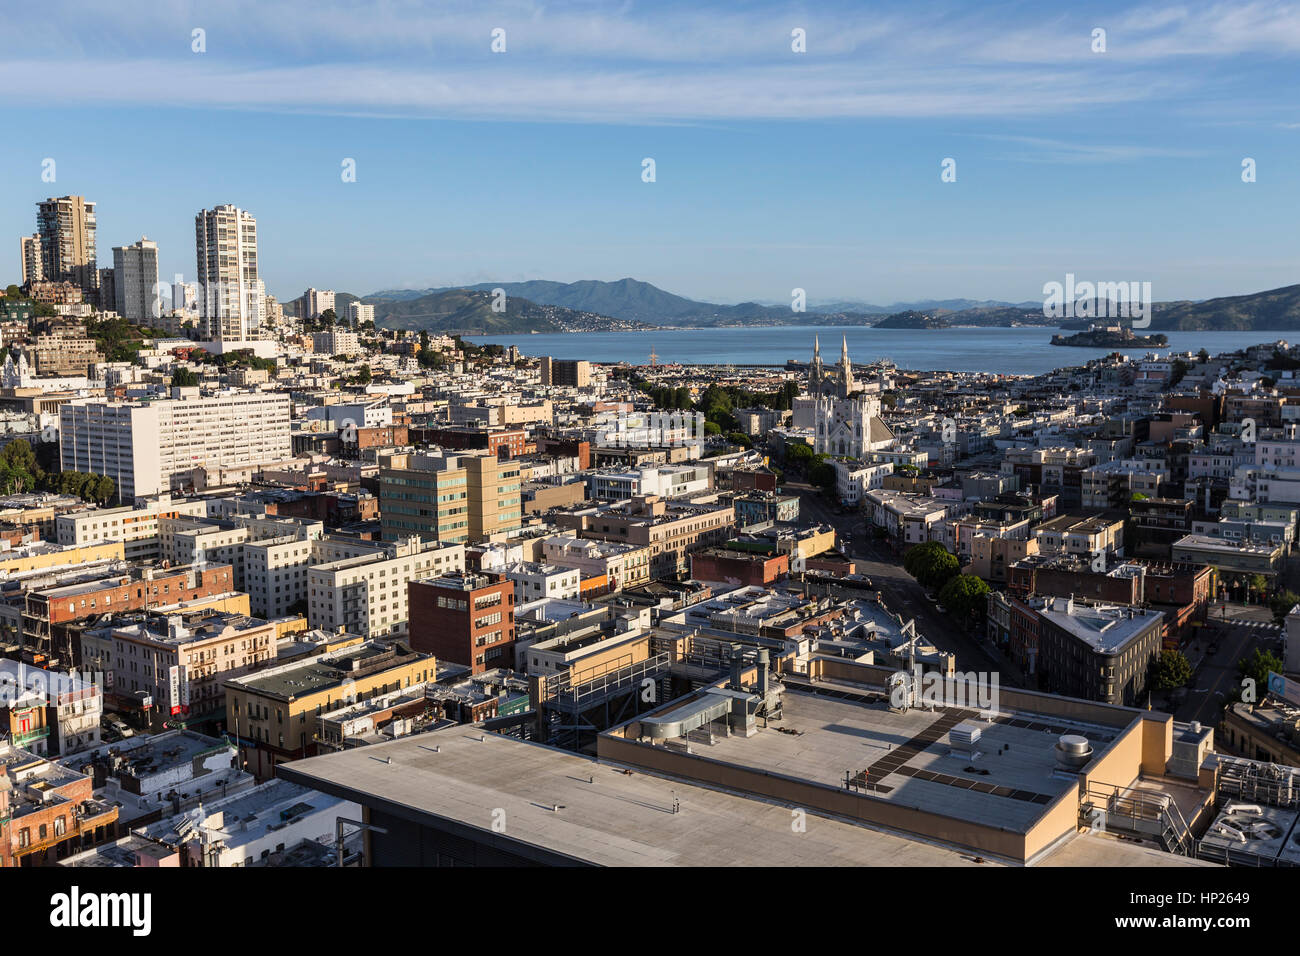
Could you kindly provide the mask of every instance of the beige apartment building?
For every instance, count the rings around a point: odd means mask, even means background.
[[[689,572],[689,551],[723,543],[733,534],[735,523],[734,510],[731,505],[698,505],[687,502],[671,503],[651,494],[612,504],[557,514],[556,523],[560,528],[577,532],[581,537],[646,546],[650,551],[650,571],[654,577],[676,577]]]
[[[495,455],[461,453],[440,455],[398,454],[380,456],[380,507],[383,538],[393,540],[412,535],[444,542],[477,542],[521,528],[522,504],[519,462],[498,459]]]
[[[451,572],[464,571],[465,549],[463,544],[441,543],[412,536],[397,542],[371,547],[371,553],[347,557],[309,568],[307,572],[308,621],[311,627],[329,631],[344,630],[367,637],[401,635],[407,633],[409,615],[408,584],[412,581],[438,577]]]
[[[431,656],[397,645],[366,641],[296,662],[265,668],[252,675],[230,679],[225,686],[226,728],[236,734],[248,770],[262,780],[275,775],[276,764],[316,753],[321,714],[343,706],[434,680],[438,662]]]
[[[189,727],[223,719],[225,710],[223,682],[274,659],[277,649],[276,624],[244,616],[210,611],[189,614],[149,615],[124,624],[82,633],[83,666],[106,674],[107,691],[121,698],[143,691],[151,695],[153,712],[160,719],[180,720]]]
[[[626,544],[594,540],[574,536],[558,535],[543,540],[544,557],[548,563],[579,570],[584,579],[605,577],[609,591],[646,584],[650,579],[650,548],[644,545]]]
[[[206,513],[206,502],[200,499],[172,501],[168,495],[141,507],[123,507],[91,510],[56,516],[54,520],[56,539],[61,546],[82,546],[112,541],[123,541],[126,560],[156,560],[163,556],[159,540],[160,522],[165,519],[184,516],[201,517]]]

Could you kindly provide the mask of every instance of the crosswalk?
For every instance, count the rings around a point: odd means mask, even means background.
[[[1254,621],[1239,620],[1230,622],[1235,626],[1246,627],[1261,629],[1272,631],[1282,631],[1282,626],[1271,622],[1254,620]]]

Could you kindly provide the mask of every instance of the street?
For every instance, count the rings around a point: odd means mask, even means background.
[[[800,495],[800,516],[802,520],[825,523],[834,527],[857,572],[870,578],[890,609],[907,617],[914,617],[919,633],[941,650],[955,654],[957,671],[998,672],[1001,684],[1022,687],[1028,685],[1009,663],[998,658],[983,641],[964,632],[950,617],[940,612],[926,597],[926,592],[902,567],[901,558],[892,554],[888,545],[873,539],[865,515],[856,511],[837,515],[816,487],[802,481],[785,481],[783,490]]]
[[[1257,646],[1280,654],[1280,631],[1272,625],[1272,618],[1266,608],[1257,607],[1230,607],[1228,620],[1212,617],[1206,636],[1192,642],[1185,651],[1193,667],[1193,676],[1180,703],[1174,709],[1174,716],[1179,720],[1200,722],[1206,725],[1217,725],[1224,705],[1241,684],[1237,667],[1238,661],[1251,655]],[[1262,696],[1265,690],[1257,687],[1257,695]],[[1215,653],[1209,654],[1210,647],[1215,645]]]

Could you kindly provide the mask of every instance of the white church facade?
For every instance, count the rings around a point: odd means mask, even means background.
[[[795,424],[805,423],[814,430],[814,452],[838,458],[862,458],[871,452],[891,448],[895,443],[895,436],[880,416],[881,406],[878,389],[864,387],[855,381],[845,338],[839,363],[830,370],[822,365],[819,341],[815,340],[814,352],[808,375],[807,393],[795,400]]]

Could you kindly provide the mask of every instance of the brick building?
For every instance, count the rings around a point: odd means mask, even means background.
[[[462,572],[423,581],[412,581],[409,585],[409,633],[411,647],[417,651],[430,654],[440,660],[469,666],[474,674],[500,667],[513,667],[516,632],[514,618],[514,582],[502,574]]]

